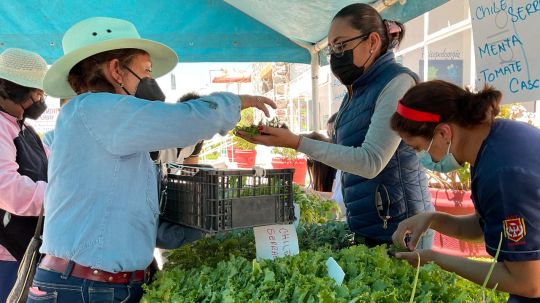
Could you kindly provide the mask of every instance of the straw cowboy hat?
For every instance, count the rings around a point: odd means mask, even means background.
[[[53,64],[47,73],[44,80],[44,89],[48,95],[59,98],[70,98],[76,96],[76,94],[68,83],[67,78],[70,70],[78,63],[87,58],[99,53],[112,50],[127,48],[133,48],[146,51],[151,57],[152,63],[153,76],[157,78],[164,75],[172,70],[178,62],[178,58],[175,52],[170,48],[161,43],[141,38],[134,25],[126,20],[104,17],[94,17],[79,22],[72,26],[64,35],[62,42],[64,55]]]
[[[47,71],[47,63],[40,55],[26,50],[15,48],[9,48],[0,54],[0,78],[7,80],[22,86],[40,89],[43,89],[43,79]]]

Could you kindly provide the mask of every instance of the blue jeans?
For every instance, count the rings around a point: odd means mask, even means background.
[[[132,302],[139,302],[143,294],[142,286],[142,282],[132,282],[126,285],[91,281],[70,276],[65,276],[61,273],[38,268],[33,281],[33,288],[37,287],[39,291],[30,291],[27,303],[39,302],[42,303],[98,303],[121,302],[131,303]]]
[[[20,263],[16,261],[0,261],[0,303],[4,303],[6,300],[9,293],[15,282],[17,275],[18,268]]]

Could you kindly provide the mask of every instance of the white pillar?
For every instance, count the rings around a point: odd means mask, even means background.
[[[311,131],[316,131],[320,129],[319,116],[319,108],[320,106],[318,97],[319,95],[319,72],[320,68],[319,61],[319,52],[310,52],[311,56],[311,67],[312,89],[312,93],[311,112],[310,127],[309,125]]]

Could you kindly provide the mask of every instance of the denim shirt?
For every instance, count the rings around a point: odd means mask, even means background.
[[[203,139],[208,139],[217,133],[225,134],[239,121],[240,101],[236,95],[225,93],[214,94],[185,103],[173,104],[146,101],[130,96],[106,93],[87,93],[75,97],[62,110],[58,118],[54,135],[54,148],[49,163],[49,185],[45,199],[45,225],[41,253],[72,260],[81,265],[112,272],[141,270],[147,267],[152,260],[156,237],[158,215],[157,184],[155,165],[148,155],[150,151],[192,145]]]

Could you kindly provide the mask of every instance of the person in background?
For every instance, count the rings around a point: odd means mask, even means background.
[[[188,157],[184,158],[183,164],[199,164],[199,156],[202,151],[204,140],[200,140],[193,148],[193,150],[189,155]],[[189,93],[185,94],[179,98],[177,102],[184,102],[200,98],[200,95],[194,92]],[[183,149],[179,151],[179,155],[182,154]]]
[[[199,155],[202,150],[204,140],[200,140],[197,144],[181,148],[181,147],[163,150],[159,151],[159,157],[158,161],[163,165],[167,163],[186,164],[186,165],[195,164],[199,164]],[[190,92],[185,94],[178,99],[177,103],[186,102],[192,100],[199,99],[200,95],[194,92]]]
[[[150,157],[151,151],[195,144],[201,139],[213,137],[216,133],[225,134],[238,122],[242,108],[256,107],[269,115],[267,105],[276,107],[274,102],[264,97],[223,93],[215,93],[187,103],[171,104],[163,102],[165,96],[154,79],[170,72],[178,62],[178,57],[172,49],[158,42],[141,38],[133,24],[125,20],[105,17],[94,17],[79,22],[68,29],[63,38],[64,54],[48,70],[44,79],[44,89],[49,95],[59,98],[73,98],[63,108],[57,120],[54,137],[54,149],[49,164],[49,185],[46,192],[43,242],[40,251],[44,255],[41,259],[29,293],[28,302],[42,302],[51,298],[56,302],[139,302],[156,243],[159,211],[155,162]]]
[[[330,198],[334,182],[336,170],[328,165],[312,159],[308,157],[307,162],[308,170],[311,181],[311,186],[315,191],[320,192],[328,193],[327,198]],[[304,136],[314,140],[324,141],[328,142],[329,138],[317,132],[313,132]]]
[[[445,81],[436,80],[422,83],[410,89],[399,102],[397,109],[391,120],[391,126],[417,153],[423,165],[430,170],[446,173],[461,168],[466,161],[471,164],[472,198],[476,210],[474,214],[458,216],[440,212],[428,212],[416,215],[401,222],[393,236],[394,243],[413,251],[395,254],[397,258],[405,259],[415,267],[419,256],[421,263],[434,262],[444,269],[455,273],[478,284],[483,284],[492,264],[425,249],[415,250],[419,239],[429,227],[449,236],[470,241],[484,241],[488,253],[494,257],[499,254],[487,286],[492,289],[497,283],[497,290],[511,293],[508,302],[517,303],[540,302],[540,208],[540,130],[526,123],[503,119],[495,119],[500,110],[501,92],[487,86],[477,93],[472,92]]]
[[[43,87],[43,79],[47,70],[47,64],[43,58],[37,54],[29,51],[15,48],[8,48],[0,54],[0,303],[5,301],[16,279],[19,265],[37,225],[37,218],[41,211],[47,184],[47,153],[39,137],[33,128],[24,121],[28,118],[36,121],[46,109]]]
[[[341,177],[342,171],[338,169],[335,173],[335,176],[333,184],[332,193],[331,199],[337,202],[340,208],[340,219],[345,220],[346,218],[346,207],[343,198],[341,182]],[[333,113],[335,114],[331,115],[327,122],[327,134],[329,138],[333,138],[334,132],[334,128],[335,120],[337,116],[337,113]]]
[[[260,144],[293,148],[316,160],[340,170],[342,191],[346,209],[348,226],[369,246],[392,243],[392,235],[401,221],[416,214],[433,210],[426,175],[413,149],[404,144],[399,136],[390,128],[389,121],[395,111],[398,100],[419,80],[415,73],[397,63],[391,50],[398,45],[404,35],[404,26],[397,22],[384,20],[374,8],[368,4],[356,3],[341,9],[332,20],[328,34],[330,65],[332,72],[348,90],[335,119],[333,139],[334,144],[305,138],[284,129],[262,127],[260,135],[252,137],[248,134],[239,132],[240,136],[249,141]],[[419,245],[426,248],[431,246],[433,235],[431,231],[423,237]]]
[[[162,268],[163,264],[167,261],[166,252],[172,249],[177,248],[185,244],[201,239],[205,235],[200,231],[193,228],[177,224],[163,220],[160,220],[158,228],[158,237],[157,246],[154,253],[155,261],[152,265],[152,277],[156,271]],[[166,175],[173,170],[166,167],[167,163],[183,164],[188,165],[198,165],[199,155],[201,151],[204,140],[201,140],[195,144],[182,148],[172,148],[159,151],[159,156],[156,163],[160,169],[158,178],[160,185],[158,191],[160,196],[160,210],[165,201],[161,199],[165,193],[162,190],[166,183]],[[181,103],[198,99],[202,96],[193,92],[182,95],[176,102]]]

